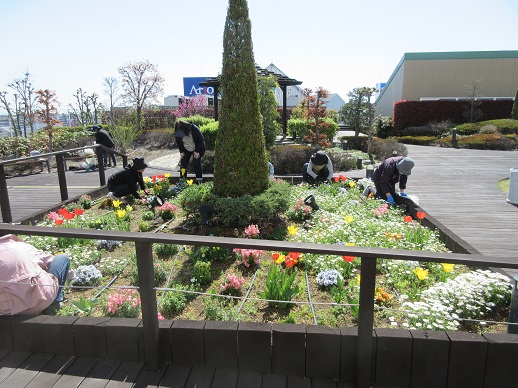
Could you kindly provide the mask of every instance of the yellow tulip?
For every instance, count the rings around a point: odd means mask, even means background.
[[[127,205],[125,209],[127,211],[133,211],[133,208],[129,205]]]
[[[352,223],[350,222],[354,221],[354,217],[352,216],[347,216],[345,217],[346,223]]]
[[[284,254],[280,254],[278,258],[277,259],[276,261],[275,259],[275,263],[280,264],[283,262],[284,262],[285,258],[285,255]]]
[[[165,173],[164,176],[166,178],[170,178],[170,173]]]
[[[113,201],[112,202],[112,203],[114,207],[114,208],[118,208],[121,204],[122,203],[121,200],[115,200]]]
[[[350,181],[349,184],[349,185],[352,189],[356,184],[356,182],[354,181]]]
[[[355,246],[355,244],[353,243],[348,242],[344,245],[347,246]]]
[[[444,272],[447,272],[448,273],[452,271],[455,265],[454,264],[442,263],[440,264],[443,266]]]
[[[298,228],[293,225],[290,225],[287,229],[288,232],[290,236],[293,236],[298,233]]]
[[[126,214],[126,211],[122,209],[118,209],[120,210],[117,210],[117,214],[119,218],[123,218]]]
[[[147,183],[151,181],[149,177],[144,177],[143,179],[145,183]]]
[[[192,179],[186,181],[189,186],[193,184],[194,180]]]
[[[428,270],[425,270],[419,267],[417,267],[414,271],[414,272],[417,276],[420,281],[424,280],[428,278]]]
[[[361,276],[362,275],[358,274],[356,280],[357,280],[357,284],[360,285],[361,280]]]

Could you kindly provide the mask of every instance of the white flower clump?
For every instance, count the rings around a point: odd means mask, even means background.
[[[335,285],[339,284],[338,283],[338,279],[343,280],[343,278],[341,274],[335,269],[327,269],[318,273],[316,279],[317,284],[323,287],[327,287]]]
[[[93,265],[87,265],[85,266],[80,266],[74,271],[76,272],[75,276],[72,280],[72,284],[76,286],[84,286],[97,285],[102,277],[102,273]]]
[[[494,308],[508,301],[511,293],[511,285],[506,276],[487,270],[478,270],[462,274],[443,283],[439,283],[422,292],[420,301],[403,303],[403,309],[412,313],[408,314],[407,323],[411,329],[448,330],[456,330],[459,325],[458,321],[465,319],[483,319]]]

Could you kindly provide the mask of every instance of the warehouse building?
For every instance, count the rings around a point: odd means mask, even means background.
[[[375,116],[392,116],[395,102],[404,100],[411,101],[418,101],[448,99],[467,99],[466,85],[475,82],[480,87],[479,96],[484,99],[514,99],[518,86],[518,51],[474,51],[470,52],[439,52],[417,53],[405,53],[394,71],[375,101]]]

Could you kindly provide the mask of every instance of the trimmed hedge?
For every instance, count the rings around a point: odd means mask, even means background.
[[[458,101],[440,100],[438,101],[399,101],[394,104],[393,126],[395,131],[402,130],[408,127],[426,125],[432,122],[441,122],[449,120],[456,123],[465,123],[464,112],[469,105],[469,101]],[[513,104],[513,100],[501,100],[497,101],[487,100],[482,100],[477,108],[482,112],[482,120],[488,120],[510,118]]]

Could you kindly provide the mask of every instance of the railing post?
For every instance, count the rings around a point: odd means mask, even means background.
[[[0,164],[0,204],[2,216],[2,222],[7,223],[12,223],[12,217],[9,199],[6,181],[6,178],[4,164]]]
[[[68,198],[68,191],[66,179],[66,173],[65,168],[64,155],[62,154],[55,154],[57,169],[58,175],[58,179],[60,187],[61,201],[66,201]]]
[[[369,259],[362,257],[361,262],[360,300],[358,324],[357,359],[357,387],[362,388],[371,386],[372,361],[373,335],[374,305],[376,266],[376,259]]]
[[[154,281],[154,272],[152,250],[152,243],[148,242],[135,242],[140,295],[142,311],[142,319],[144,338],[146,364],[149,369],[158,370],[161,365],[161,352],[159,338],[159,329],[157,309],[156,291]]]
[[[106,185],[105,171],[103,157],[103,146],[100,146],[96,148],[97,159],[98,163],[98,167],[100,183],[100,187]]]

